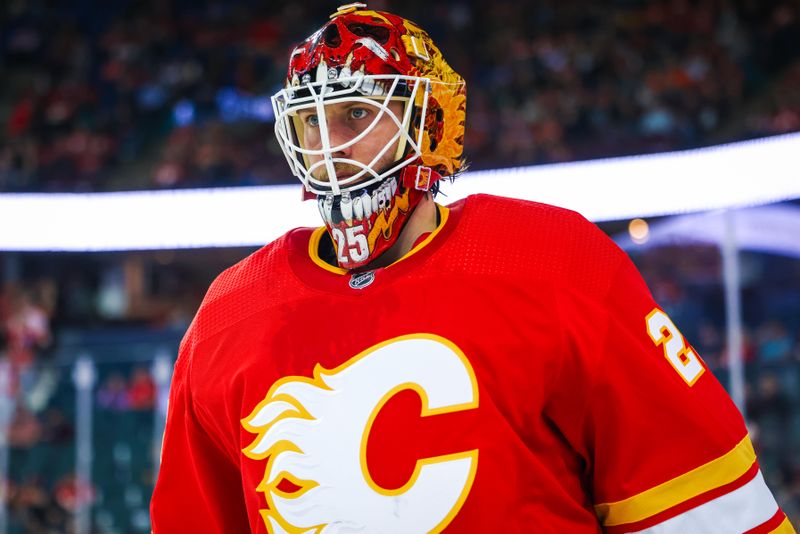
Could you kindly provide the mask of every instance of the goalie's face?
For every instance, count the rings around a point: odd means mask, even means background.
[[[357,190],[382,182],[421,156],[419,147],[423,139],[426,97],[430,83],[425,79],[393,75],[354,75],[336,76],[337,71],[331,69],[328,76],[319,81],[290,86],[278,92],[273,98],[276,123],[276,135],[293,172],[303,183],[307,193],[315,195],[340,194]]]
[[[390,101],[385,109],[362,102],[352,102],[344,101],[324,106],[324,116],[320,115],[317,108],[306,108],[297,112],[297,125],[304,148],[311,152],[306,156],[312,176],[323,183],[329,181],[329,169],[323,154],[326,143],[330,148],[337,180],[342,181],[355,178],[349,185],[355,186],[375,175],[371,171],[380,174],[401,156],[398,149],[400,143],[398,123],[402,120],[404,105],[403,101]],[[324,138],[327,134],[327,144]]]

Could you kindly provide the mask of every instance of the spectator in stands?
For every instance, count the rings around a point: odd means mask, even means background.
[[[44,483],[37,476],[25,481],[17,486],[16,491],[10,498],[10,509],[13,515],[22,526],[25,532],[36,533],[66,532],[66,518],[64,512],[56,503],[52,496],[46,491]]]
[[[709,365],[713,368],[720,367],[722,363],[723,337],[719,328],[710,321],[704,321],[700,326],[698,330],[698,335],[696,343],[696,347],[704,360]]]
[[[149,371],[146,367],[137,367],[132,371],[128,392],[129,407],[133,410],[152,410],[155,402],[155,385]]]
[[[97,405],[103,409],[111,411],[124,411],[130,409],[130,403],[127,383],[123,375],[118,372],[114,372],[106,378],[98,390],[97,395]]]
[[[757,334],[758,354],[759,361],[765,364],[778,363],[789,359],[794,343],[785,324],[777,320],[773,320],[765,323],[759,327]]]
[[[74,474],[67,474],[57,481],[54,486],[53,493],[55,500],[62,509],[70,513],[74,513],[85,506],[90,505],[96,500],[96,489],[91,483],[79,480]]]
[[[35,365],[37,358],[41,351],[49,346],[51,342],[51,335],[48,315],[44,308],[35,300],[32,292],[26,287],[11,285],[8,289],[8,304],[3,322],[0,327],[4,332],[4,336],[6,340],[6,353],[11,366],[12,382],[15,391],[25,396],[33,395],[38,391],[36,386],[41,376],[40,369]],[[25,398],[30,408],[35,408],[31,398]]]
[[[69,421],[62,410],[55,406],[51,406],[43,413],[43,419],[42,442],[50,444],[54,446],[64,446],[73,443],[75,436],[73,424]]]
[[[778,377],[772,372],[763,372],[758,380],[756,388],[746,402],[746,412],[749,418],[756,445],[763,454],[765,460],[769,459],[780,465],[792,456],[792,446],[786,435],[786,430],[789,426],[793,411],[792,403]]]
[[[748,399],[747,408],[748,415],[752,420],[757,421],[763,420],[768,417],[773,418],[777,421],[779,427],[784,427],[788,424],[792,411],[792,404],[779,379],[773,372],[767,372],[762,375],[758,381],[757,387],[752,398]]]
[[[30,411],[22,404],[18,404],[9,429],[8,440],[10,446],[16,448],[29,448],[40,442],[42,435],[42,425],[36,415]]]
[[[755,343],[753,341],[753,335],[751,329],[745,326],[741,332],[742,338],[742,361],[745,365],[750,366],[757,362],[757,351]],[[728,368],[730,363],[730,353],[728,345],[726,343],[723,347],[721,362],[723,368]]]
[[[44,349],[50,344],[51,338],[49,326],[49,318],[43,308],[37,303],[29,290],[19,287],[13,288],[12,286],[7,315],[3,325],[7,342],[7,352],[12,363],[17,369],[29,367],[36,357],[37,350]]]

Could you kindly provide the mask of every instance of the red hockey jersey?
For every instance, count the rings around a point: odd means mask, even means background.
[[[480,195],[440,209],[441,225],[399,262],[371,272],[351,274],[322,262],[317,251],[324,229],[296,229],[224,272],[213,284],[182,343],[173,378],[160,474],[151,503],[154,533],[210,532],[475,533],[514,532],[794,532],[765,484],[740,414],[691,346],[655,302],[628,257],[594,226],[573,212],[540,204]]]

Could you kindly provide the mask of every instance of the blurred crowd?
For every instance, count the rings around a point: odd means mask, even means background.
[[[74,444],[74,426],[60,407],[50,404],[56,388],[57,377],[48,363],[53,340],[50,324],[54,310],[53,293],[55,288],[51,281],[21,284],[5,284],[0,291],[0,434],[7,449],[3,455],[5,465],[13,465],[14,474],[7,479],[1,478],[3,501],[12,517],[10,525],[17,525],[26,532],[56,532],[64,530],[70,508],[67,500],[73,478],[71,473],[55,469],[49,460],[62,457]]]
[[[8,478],[0,477],[0,499],[7,511],[6,532],[44,534],[69,532],[79,510],[91,507],[93,532],[149,532],[147,504],[153,482],[152,443],[156,385],[150,370],[151,362],[133,365],[123,360],[98,364],[98,380],[93,390],[93,474],[93,480],[79,479],[76,474],[76,450],[75,389],[72,363],[56,354],[61,335],[52,326],[63,323],[57,317],[70,311],[58,305],[60,287],[50,277],[5,284],[0,291],[0,442],[0,474],[8,468]]]
[[[0,191],[75,191],[264,184],[292,181],[273,136],[268,97],[280,87],[290,48],[325,21],[334,4],[320,0],[273,5],[252,0],[193,2],[186,0],[110,3],[101,10],[81,1],[12,0],[0,6],[0,70],[4,79],[0,100],[5,125],[0,134]],[[474,168],[502,167],[687,148],[719,142],[800,130],[800,106],[796,89],[800,66],[800,6],[794,0],[616,0],[599,4],[568,0],[469,2],[454,0],[440,2],[376,0],[369,7],[395,11],[423,25],[468,83],[467,154]]]
[[[795,61],[774,84],[772,90],[761,98],[746,115],[746,129],[751,136],[758,137],[780,133],[800,131],[800,90],[800,61]]]

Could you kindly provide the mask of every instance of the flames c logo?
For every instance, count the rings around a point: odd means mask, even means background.
[[[408,533],[439,532],[455,517],[470,491],[477,467],[478,450],[418,460],[412,476],[401,488],[386,491],[372,480],[366,462],[366,445],[372,423],[384,404],[399,391],[412,388],[421,396],[423,416],[469,409],[478,407],[478,387],[471,365],[458,347],[443,338],[426,333],[395,338],[371,348],[332,370],[315,367],[313,378],[292,376],[280,380],[273,385],[266,397],[242,422],[243,426],[257,436],[243,452],[250,459],[267,460],[263,479],[257,490],[265,494],[269,508],[260,511],[270,533]],[[279,487],[284,479],[298,489],[289,493]]]

